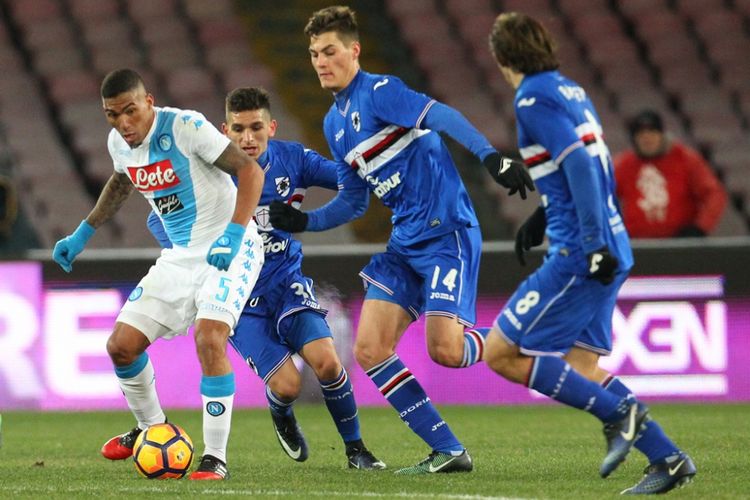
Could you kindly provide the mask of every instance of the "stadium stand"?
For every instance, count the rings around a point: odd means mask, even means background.
[[[0,129],[8,142],[21,209],[36,230],[40,246],[48,248],[91,208],[102,183],[112,173],[97,87],[103,75],[115,67],[128,66],[138,69],[157,98],[157,103],[201,110],[213,123],[221,123],[222,99],[227,90],[242,85],[262,85],[276,95],[274,113],[282,124],[279,137],[300,140],[323,152],[328,152],[318,127],[331,100],[319,88],[304,56],[307,48],[301,29],[310,13],[322,4],[313,0],[296,0],[281,7],[271,0],[0,0]],[[750,211],[750,176],[746,175],[750,141],[750,59],[750,0],[612,0],[597,2],[580,0],[382,0],[375,3],[356,0],[349,3],[363,14],[364,65],[373,72],[392,72],[462,111],[501,149],[513,151],[515,142],[511,90],[502,80],[487,49],[487,33],[496,14],[503,10],[529,11],[546,23],[558,40],[564,71],[585,86],[599,108],[610,148],[615,153],[629,144],[624,121],[642,107],[656,108],[663,116],[668,128],[709,155],[732,196],[733,207],[720,234],[747,234]],[[475,176],[472,194],[486,220],[503,217],[492,237],[510,237],[535,204],[507,197],[486,176]],[[143,223],[148,206],[134,198],[110,226],[95,237],[92,246],[113,247],[153,246]],[[362,241],[383,216],[382,212],[354,231]],[[483,207],[488,192],[495,201]]]

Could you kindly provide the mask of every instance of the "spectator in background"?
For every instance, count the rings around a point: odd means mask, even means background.
[[[617,183],[617,194],[620,200],[625,223],[630,235],[635,238],[704,237],[715,229],[725,208],[727,200],[726,192],[708,164],[700,153],[684,144],[671,139],[665,131],[661,116],[653,110],[644,110],[630,121],[629,128],[633,149],[623,152],[615,158],[615,175]]]

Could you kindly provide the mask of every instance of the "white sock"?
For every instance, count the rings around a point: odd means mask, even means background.
[[[144,368],[138,374],[131,378],[122,378],[118,377],[119,384],[126,399],[129,407],[137,420],[139,428],[145,429],[152,425],[165,422],[165,415],[162,410],[156,391],[154,369],[149,358]]]
[[[218,397],[209,397],[202,394],[203,410],[203,434],[205,446],[204,454],[213,456],[221,460],[226,464],[226,450],[230,431],[232,410],[234,394],[228,396]]]

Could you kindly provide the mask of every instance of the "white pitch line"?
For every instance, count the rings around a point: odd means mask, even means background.
[[[531,500],[518,497],[507,497],[461,494],[433,494],[409,492],[395,492],[391,493],[375,492],[355,492],[317,491],[305,490],[304,495],[310,497],[345,497],[350,498],[354,497],[371,498],[435,498],[457,500]],[[9,486],[0,486],[0,492],[6,492],[18,494],[38,493],[53,494],[68,494],[101,492],[102,488],[78,487],[15,487]],[[294,496],[301,495],[301,491],[289,490],[241,489],[226,489],[210,490],[211,496],[236,495]],[[173,493],[178,494],[189,492],[149,486],[135,487],[122,487],[118,486],[116,490],[118,494],[129,493]]]

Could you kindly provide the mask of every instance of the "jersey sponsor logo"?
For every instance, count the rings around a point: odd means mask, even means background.
[[[148,192],[170,188],[179,184],[180,180],[175,172],[170,160],[166,159],[152,164],[138,167],[127,167],[128,174],[132,182],[137,189],[142,192]]]
[[[164,134],[159,137],[158,142],[159,147],[162,151],[167,152],[172,148],[173,141],[171,136],[167,134]]]
[[[265,254],[269,254],[280,253],[285,252],[288,246],[289,239],[280,240],[274,240],[272,236],[269,233],[265,232],[260,234],[263,241],[264,251]]]
[[[226,411],[226,407],[221,402],[217,401],[209,401],[206,405],[206,410],[208,414],[212,416],[217,417],[221,415]]]
[[[285,198],[289,193],[290,187],[291,185],[290,178],[287,176],[283,177],[276,177],[275,180],[276,190],[279,195]]]
[[[368,177],[369,183],[373,186],[372,191],[378,198],[382,198],[401,183],[400,172],[396,172],[387,179],[381,182],[377,177]]]
[[[373,91],[377,90],[380,87],[387,85],[389,82],[389,78],[386,77],[386,78],[376,83],[375,84],[373,87]]]
[[[179,198],[176,194],[172,194],[167,196],[161,197],[154,199],[154,203],[155,203],[160,214],[165,215],[174,212],[183,208],[184,207]]]
[[[532,97],[528,98],[523,98],[518,101],[517,106],[518,108],[523,107],[529,107],[534,105],[536,101],[536,97]]]
[[[361,129],[361,120],[360,115],[358,111],[356,111],[351,114],[352,125],[356,132],[359,132]]]

